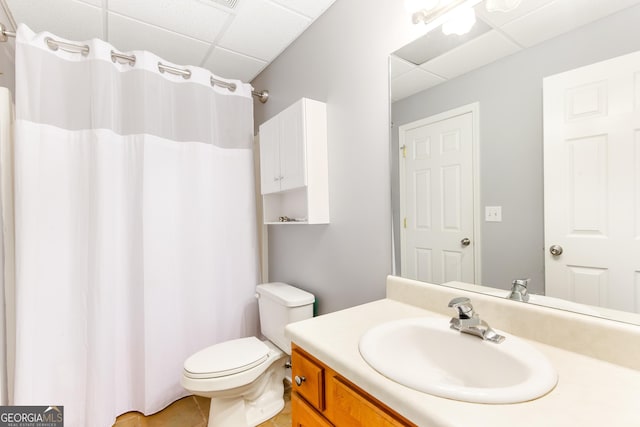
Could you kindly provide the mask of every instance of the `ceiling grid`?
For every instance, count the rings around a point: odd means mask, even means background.
[[[335,0],[112,0],[4,0],[8,6],[17,23],[24,23],[36,32],[47,31],[67,40],[80,41],[96,38],[105,40],[124,53],[134,50],[148,50],[177,65],[197,65],[208,69],[213,73],[223,78],[232,78],[250,82],[320,16],[333,4]]]

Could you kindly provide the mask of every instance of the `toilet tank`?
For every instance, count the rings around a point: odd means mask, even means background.
[[[285,335],[285,326],[288,324],[313,317],[313,304],[315,299],[313,294],[287,284],[279,282],[261,284],[257,286],[257,292],[261,330],[262,334],[273,343],[288,354],[291,354],[291,342]]]

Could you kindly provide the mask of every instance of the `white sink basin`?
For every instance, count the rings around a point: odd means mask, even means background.
[[[449,328],[448,319],[427,317],[406,319],[384,323],[369,330],[362,337],[359,344],[360,353],[366,362],[381,374],[398,383],[425,393],[461,401],[481,403],[516,403],[538,398],[549,392],[557,384],[557,373],[546,357],[536,349],[522,340],[499,331],[506,339],[500,344],[484,341],[478,337],[456,331]]]

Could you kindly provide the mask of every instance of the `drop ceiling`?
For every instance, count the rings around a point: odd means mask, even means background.
[[[333,4],[335,0],[5,0],[16,22],[24,23],[36,32],[47,31],[65,39],[80,41],[96,38],[108,41],[119,51],[148,50],[175,64],[201,66],[221,77],[239,79],[248,83],[257,75]]]
[[[390,67],[392,100],[397,101],[456,77],[527,48],[629,7],[639,4],[640,0],[523,0],[518,8],[506,13],[495,12],[489,13],[482,2],[475,7],[477,19],[491,28],[489,30],[433,58],[417,64],[415,59],[424,54],[425,42],[427,38],[444,38],[439,29],[397,51],[391,56]],[[436,40],[430,40],[426,43],[443,44]]]

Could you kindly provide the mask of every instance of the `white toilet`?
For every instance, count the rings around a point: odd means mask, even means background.
[[[185,361],[181,383],[183,387],[196,395],[211,398],[208,427],[253,427],[276,415],[284,406],[283,394],[284,390],[285,364],[291,352],[290,340],[285,337],[284,332],[286,324],[313,317],[314,298],[312,294],[284,283],[269,283],[256,286],[262,334],[269,340],[261,341],[255,337],[242,338],[224,342],[208,347],[192,355]]]

